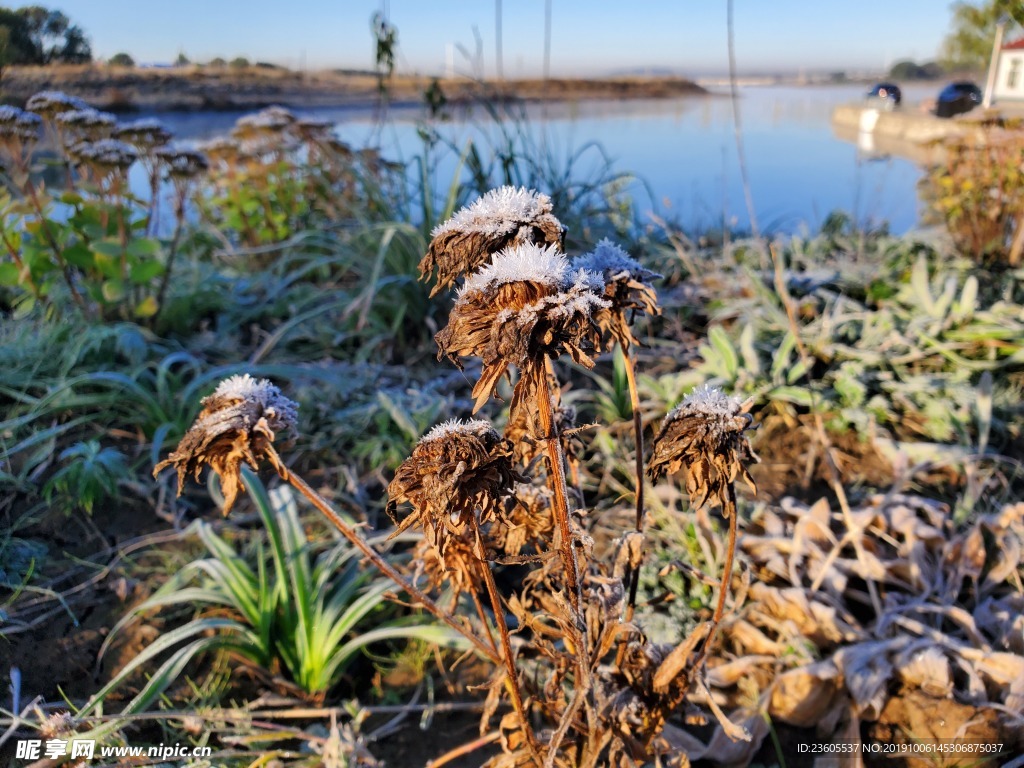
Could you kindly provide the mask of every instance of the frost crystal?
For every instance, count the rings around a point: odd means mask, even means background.
[[[550,196],[520,187],[505,186],[488,192],[469,206],[463,208],[448,220],[435,228],[432,233],[433,238],[450,231],[477,232],[491,236],[503,234],[513,231],[522,223],[531,221],[553,211]]]
[[[203,153],[191,150],[180,149],[172,146],[157,149],[155,155],[168,166],[169,173],[172,177],[189,178],[196,176],[205,171],[209,168],[209,163],[207,158]]]
[[[699,415],[729,419],[738,415],[743,410],[743,402],[738,398],[727,395],[717,388],[704,383],[696,388],[684,398],[681,404],[669,414],[669,419],[673,420],[682,416]]]
[[[17,138],[23,141],[28,141],[36,139],[42,122],[40,117],[34,113],[26,112],[16,107],[5,105],[0,107],[0,137],[7,138]]]
[[[458,293],[459,298],[472,291],[486,291],[504,284],[518,282],[531,282],[552,287],[561,287],[565,282],[569,267],[568,261],[559,251],[556,245],[543,247],[532,244],[526,244],[505,249],[496,254],[492,262],[468,278]]]
[[[644,267],[624,250],[607,238],[600,241],[593,251],[574,260],[573,267],[585,269],[604,275],[605,279],[610,281],[626,273],[630,279],[646,283],[660,276]]]
[[[452,419],[436,425],[425,435],[421,438],[418,444],[422,444],[449,436],[457,433],[477,435],[482,435],[492,429],[491,423],[483,420],[473,420],[463,421],[459,419]]]
[[[94,142],[81,142],[72,148],[71,153],[79,160],[101,166],[126,168],[137,160],[137,153],[133,147],[123,142],[112,139],[105,139]]]
[[[57,122],[66,127],[113,127],[117,121],[114,115],[90,108],[65,111],[56,117]]]
[[[271,106],[259,112],[239,118],[236,122],[236,129],[259,131],[279,131],[287,128],[296,121],[295,115],[289,110],[280,106]]]
[[[71,110],[84,110],[89,109],[88,104],[82,100],[59,91],[50,90],[37,93],[28,99],[26,106],[27,110],[46,115],[51,115]]]
[[[212,395],[204,399],[204,403],[208,400],[213,401],[222,399],[252,402],[261,406],[264,411],[272,411],[274,415],[286,428],[293,428],[297,422],[297,404],[284,396],[276,385],[266,379],[256,379],[247,373],[230,377],[220,383]]]

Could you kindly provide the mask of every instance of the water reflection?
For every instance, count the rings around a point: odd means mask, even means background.
[[[796,87],[772,86],[741,89],[740,105],[752,192],[761,228],[789,233],[816,229],[832,210],[845,210],[860,224],[888,223],[896,233],[913,228],[918,222],[916,185],[922,170],[912,159],[877,146],[865,152],[831,130],[831,113],[834,105],[863,99],[864,86]],[[595,141],[613,161],[616,170],[633,173],[644,182],[631,184],[641,215],[652,212],[694,230],[720,227],[724,221],[742,229],[749,228],[734,142],[732,100],[721,95],[666,100],[537,105],[527,108],[520,128],[530,139],[528,146],[556,164],[567,165],[582,146]],[[368,109],[320,109],[296,113],[336,121],[339,137],[355,146],[376,145],[386,156],[411,163],[424,149],[417,130],[425,112],[417,106],[391,108],[385,125]],[[450,121],[431,125],[450,146],[462,148],[470,138],[486,146],[501,146],[502,132],[479,108],[469,116],[456,114]],[[227,133],[241,113],[164,113],[159,117],[180,139],[197,140]],[[458,165],[456,151],[438,159],[437,183],[447,189]],[[574,172],[593,175],[602,161],[598,153],[585,153]]]

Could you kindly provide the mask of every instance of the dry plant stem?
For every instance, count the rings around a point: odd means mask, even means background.
[[[482,747],[500,740],[500,731],[495,731],[475,740],[459,746],[453,749],[436,759],[426,763],[426,768],[438,768],[458,758],[471,753],[476,750]]]
[[[73,300],[77,304],[84,315],[89,316],[85,302],[75,285],[73,276],[67,262],[63,258],[62,252],[55,239],[49,227],[34,184],[29,177],[25,184],[25,190],[41,223],[41,229],[47,242],[59,263]]]
[[[570,603],[576,615],[580,613],[580,586],[579,567],[569,521],[569,515],[563,451],[554,423],[552,397],[548,377],[542,373],[537,376],[541,380],[538,390],[537,402],[541,428],[546,448],[552,480],[554,499],[554,515],[559,528],[561,540],[561,555],[566,573],[566,584]]]
[[[523,701],[521,688],[513,654],[503,606],[495,584],[489,563],[481,557],[484,549],[478,523],[474,522],[474,526],[479,556],[478,563],[489,595],[495,620],[499,631],[507,674],[508,686],[518,715],[531,752],[535,760],[540,763],[538,746]]]
[[[344,521],[326,501],[299,476],[285,469],[282,464],[278,470],[287,481],[306,498],[368,559],[382,572],[437,618],[466,638],[486,658],[496,665],[501,663],[500,657],[482,639],[455,620],[452,615],[442,609],[429,597],[410,583],[379,554],[370,547],[355,530]]]
[[[644,447],[643,430],[634,360],[629,350],[620,344],[624,360],[632,412],[636,451],[635,456],[635,497],[636,507],[635,530],[639,533],[643,532],[644,512]],[[629,592],[625,616],[625,622],[631,621],[634,615],[639,576],[639,563],[636,568],[630,567],[628,575]]]
[[[489,623],[486,618],[486,614],[483,607],[476,590],[470,589],[470,594],[482,626],[484,627],[491,645],[495,652],[498,653],[498,647]]]
[[[839,502],[847,532],[853,545],[858,562],[867,571],[866,555],[860,537],[861,531],[853,520],[852,512],[842,484],[834,453],[834,447],[829,437],[817,405],[817,395],[812,390],[812,413],[816,432],[824,450],[825,462],[829,475],[829,482]],[[782,262],[776,248],[770,246],[769,250],[774,268],[774,281],[776,290],[784,307],[791,333],[793,337],[805,371],[810,371],[812,366],[811,358],[803,341],[797,321],[792,299],[785,281]],[[879,618],[884,614],[876,583],[870,579],[865,579],[875,615]]]
[[[730,482],[727,486],[727,493],[725,513],[729,520],[729,531],[726,554],[715,611],[711,620],[711,626],[709,632],[695,661],[694,668],[699,669],[709,651],[724,613],[726,601],[730,591],[731,581],[737,538],[738,514],[734,485]]]
[[[162,310],[166,293],[169,285],[172,269],[176,256],[184,221],[184,195],[180,196],[175,208],[176,222],[170,245],[164,272],[157,294],[157,314]]]
[[[1007,260],[1008,265],[1012,267],[1016,267],[1020,265],[1024,254],[1024,212],[1021,212],[1013,239],[1011,245]]]

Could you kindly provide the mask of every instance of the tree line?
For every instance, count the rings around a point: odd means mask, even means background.
[[[41,6],[29,6],[13,9],[0,6],[0,66],[21,64],[86,63],[92,60],[91,46],[83,29],[72,21],[61,11],[48,9]]]

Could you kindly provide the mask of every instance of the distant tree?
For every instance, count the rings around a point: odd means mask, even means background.
[[[915,62],[910,60],[904,60],[896,63],[889,69],[888,78],[896,80],[913,80],[922,79],[923,73],[923,68]]]
[[[71,25],[65,33],[64,43],[57,55],[57,60],[66,63],[78,64],[92,62],[92,53],[90,44],[83,30],[77,25]]]
[[[220,57],[216,57],[207,63],[209,67],[218,68],[222,68],[227,66],[227,62],[224,58]]]
[[[234,68],[246,68],[250,66],[250,62],[249,59],[243,56],[239,56],[234,58],[230,62],[230,66]]]
[[[72,24],[69,18],[62,11],[50,10],[41,6],[28,6],[18,9],[17,13],[24,21],[28,35],[37,51],[42,63],[62,62],[71,63],[91,60],[91,49],[82,28]]]
[[[1,84],[4,70],[10,63],[10,28],[0,26],[0,82]]]
[[[71,23],[67,16],[59,11],[52,11],[41,6],[29,6],[15,10],[0,7],[0,29],[6,29],[6,59],[8,64],[45,64],[55,62],[78,63],[91,60],[92,56],[90,44],[82,28]]]
[[[7,64],[44,64],[41,52],[29,33],[29,28],[24,17],[17,11],[0,7],[0,28],[5,29],[7,38],[6,47]]]
[[[1024,25],[1024,5],[1018,0],[985,0],[979,3],[956,2],[953,6],[952,30],[945,38],[942,48],[942,64],[950,69],[964,69],[978,71],[986,69],[990,60],[997,22],[1004,15]]]
[[[128,53],[120,52],[109,58],[107,63],[114,66],[132,67],[135,66],[135,61]]]
[[[184,52],[180,52],[174,62],[175,66],[187,66],[191,63],[190,59],[186,56]]]

